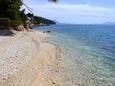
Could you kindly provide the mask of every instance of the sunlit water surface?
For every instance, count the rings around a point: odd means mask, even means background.
[[[34,26],[33,28],[37,30],[41,30],[43,31],[50,30],[51,32],[49,38],[49,42],[56,44],[61,47],[63,55],[62,56],[63,63],[62,64],[62,69],[60,69],[60,80],[64,81],[63,82],[62,86],[115,86],[115,26],[113,25],[69,25],[59,24],[61,25],[43,26]]]

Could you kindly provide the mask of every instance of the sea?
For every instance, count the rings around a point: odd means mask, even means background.
[[[62,84],[59,86],[115,86],[115,25],[95,25],[71,24],[56,24],[58,25],[42,26],[36,26],[32,27],[36,30],[43,31],[51,31],[50,36],[49,34],[48,40],[49,42],[57,45],[61,48],[62,52],[61,60],[62,60],[60,71],[58,76],[60,77],[60,81],[62,81]]]

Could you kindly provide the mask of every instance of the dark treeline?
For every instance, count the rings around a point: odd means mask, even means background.
[[[27,13],[29,14],[26,14],[27,19],[28,19],[34,24],[40,25],[44,25],[57,24],[53,21],[39,16],[33,16],[35,15],[31,13]]]

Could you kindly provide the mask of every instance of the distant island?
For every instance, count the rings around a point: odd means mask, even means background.
[[[105,22],[102,24],[114,25],[115,25],[115,22]]]

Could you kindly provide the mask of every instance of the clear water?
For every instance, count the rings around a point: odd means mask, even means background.
[[[62,75],[60,75],[60,76],[64,83],[62,86],[115,86],[115,25],[68,25],[60,24],[62,25],[43,26],[34,26],[33,28],[37,30],[48,30],[52,31],[48,41],[56,44],[62,48],[63,54],[63,59],[67,61],[65,61],[65,66],[63,63],[63,69],[60,71]]]

